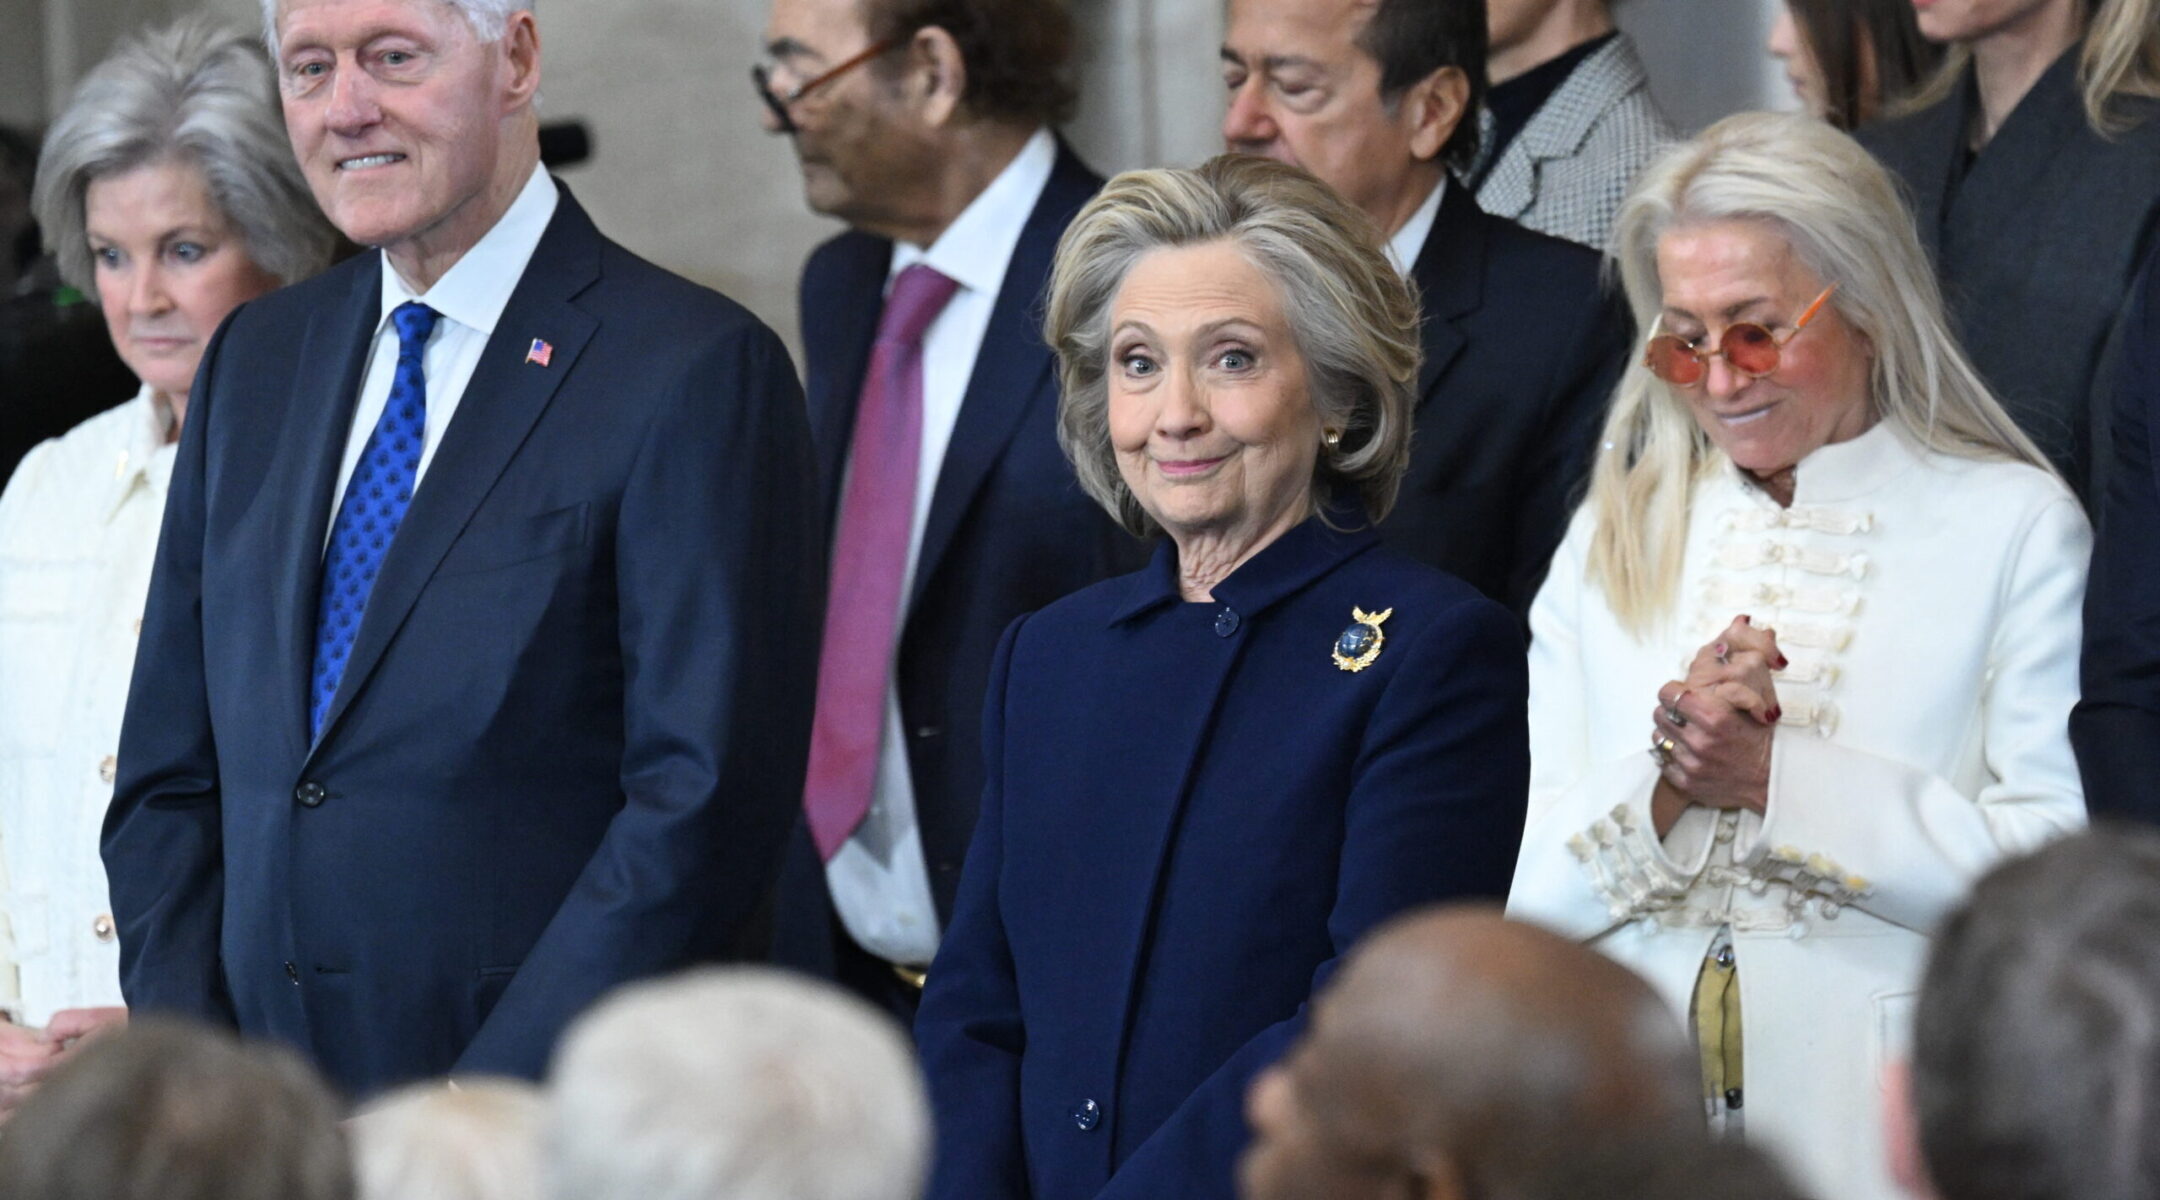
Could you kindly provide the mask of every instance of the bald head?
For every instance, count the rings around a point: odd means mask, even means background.
[[[1249,1200],[1382,1195],[1410,1180],[1423,1180],[1424,1195],[1444,1196],[1507,1178],[1520,1163],[1604,1138],[1684,1132],[1701,1119],[1694,1059],[1679,1022],[1644,981],[1609,959],[1540,929],[1504,920],[1496,908],[1448,907],[1412,914],[1374,931],[1352,954],[1315,1005],[1306,1035],[1279,1066],[1257,1081],[1249,1108],[1256,1135],[1243,1174]]]

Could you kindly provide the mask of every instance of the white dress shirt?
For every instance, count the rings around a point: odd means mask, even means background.
[[[416,293],[382,255],[380,315],[338,476],[330,518],[322,535],[326,547],[338,508],[367,441],[380,420],[394,382],[400,340],[389,315],[402,304],[416,299],[441,314],[423,356],[427,396],[423,445],[413,485],[416,494],[497,323],[556,209],[559,194],[544,168],[538,167],[500,220],[424,294]]]
[[[175,450],[165,441],[171,414],[144,389],[133,399],[30,451],[0,494],[0,919],[0,1006],[25,1024],[42,1025],[63,1008],[120,1005],[118,952],[99,847],[101,825],[112,794],[119,735]]]
[[[1407,278],[1411,273],[1434,225],[1439,207],[1449,183],[1445,174],[1405,224],[1389,240],[1385,248],[1387,255],[1400,274]]]
[[[896,243],[886,286],[905,268],[923,262],[960,285],[924,335],[921,443],[902,604],[913,587],[915,566],[942,462],[1014,249],[1056,164],[1056,142],[1048,130],[1038,130],[1004,169],[928,248]],[[920,836],[895,678],[888,683],[876,783],[871,806],[861,826],[827,864],[828,881],[839,917],[856,942],[871,953],[900,964],[927,965],[936,952],[940,932]],[[905,627],[905,611],[895,633]]]

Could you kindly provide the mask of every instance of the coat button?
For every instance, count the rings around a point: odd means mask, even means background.
[[[930,725],[925,725],[917,728],[914,732],[914,736],[919,740],[928,740],[941,736],[943,732],[941,727]]]
[[[115,935],[115,927],[113,919],[109,914],[102,914],[95,918],[92,924],[92,932],[99,942],[111,942]]]
[[[1214,631],[1218,637],[1230,637],[1236,632],[1240,624],[1240,618],[1233,608],[1224,607],[1217,615],[1214,624]]]
[[[291,961],[284,961],[283,966],[285,974],[294,986],[299,986],[301,982],[299,973],[296,964]]]
[[[100,762],[98,768],[98,776],[102,782],[109,785],[115,782],[117,763],[116,756],[107,755]]]
[[[1101,1112],[1098,1103],[1091,1099],[1087,1099],[1073,1109],[1072,1115],[1075,1124],[1082,1132],[1091,1131],[1099,1124]]]
[[[303,806],[312,808],[320,806],[327,797],[326,789],[317,781],[306,781],[297,787],[294,794],[295,800]]]

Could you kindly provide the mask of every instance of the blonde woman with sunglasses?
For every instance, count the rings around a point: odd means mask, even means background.
[[[1648,167],[1621,212],[1613,252],[1645,341],[1616,395],[1588,493],[1531,612],[1532,796],[1509,910],[1583,939],[1652,979],[1697,1035],[1710,1121],[1780,1153],[1816,1194],[1863,1200],[1896,1197],[1880,1151],[1878,1069],[1895,1054],[1930,928],[1988,863],[2082,824],[2085,811],[2064,721],[2077,697],[2077,649],[2090,529],[2074,497],[1988,392],[1946,329],[1934,278],[1885,173],[1848,135],[1798,115],[1748,114],[1723,121]]]

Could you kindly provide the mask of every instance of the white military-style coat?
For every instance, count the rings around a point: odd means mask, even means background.
[[[146,390],[35,449],[24,458],[0,495],[0,1007],[18,1021],[41,1026],[59,1009],[120,1004],[118,948],[99,851],[100,829],[112,792],[121,723],[174,453],[163,437],[168,419]]]
[[[1641,639],[1624,630],[1584,571],[1592,513],[1579,511],[1531,613],[1532,793],[1509,912],[1580,938],[1645,975],[1684,1018],[1705,953],[1725,928],[1737,954],[1744,1050],[1743,1117],[1749,1140],[1769,1145],[1815,1194],[1850,1200],[1895,1200],[1880,1137],[1880,1067],[1902,1053],[1929,932],[1989,864],[2083,824],[2085,808],[2065,724],[2074,701],[2090,529],[2079,505],[2057,478],[2031,466],[1960,459],[1926,451],[1886,421],[1856,439],[1819,449],[1798,464],[1795,503],[1782,509],[1725,462],[1695,487],[1678,601],[1657,635]],[[1790,665],[1775,675],[1782,720],[1775,732],[1765,814],[1690,808],[1661,842],[1652,829],[1649,803],[1659,769],[1648,754],[1657,695],[1739,613],[1773,629]]]

